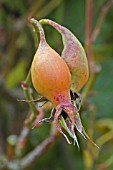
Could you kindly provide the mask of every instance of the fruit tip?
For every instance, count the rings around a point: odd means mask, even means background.
[[[33,23],[31,24],[36,23],[36,21],[34,17],[29,17],[30,24],[31,23]]]
[[[33,16],[29,16],[28,19],[29,20],[35,17]]]

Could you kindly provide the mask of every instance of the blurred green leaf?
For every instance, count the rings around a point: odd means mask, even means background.
[[[21,81],[25,79],[26,73],[26,69],[27,63],[25,59],[21,59],[23,60],[20,60],[17,64],[9,73],[6,79],[6,84],[7,88],[14,88],[18,85],[20,85]]]
[[[101,117],[101,119],[96,121],[96,127],[99,128],[110,128],[108,129],[113,130],[113,119],[105,118],[102,119]]]

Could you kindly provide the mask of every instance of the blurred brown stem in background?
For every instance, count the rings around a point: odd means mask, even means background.
[[[92,42],[96,42],[95,41],[99,34],[104,20],[109,10],[112,6],[113,4],[113,0],[111,0],[107,2],[104,6],[105,7],[102,7],[99,18],[98,17],[97,23],[95,27],[91,36]]]
[[[101,69],[101,67],[95,63],[94,57],[93,54],[93,47],[92,49],[93,44],[96,40],[101,30],[102,24],[104,19],[110,8],[113,4],[113,0],[107,2],[103,8],[102,8],[96,25],[94,31],[93,28],[93,0],[87,0],[86,11],[86,17],[87,15],[86,22],[86,51],[89,63],[89,65],[90,71],[91,71],[89,80],[82,94],[83,98],[82,104],[83,103],[84,103],[86,98],[88,97],[91,91],[96,80],[97,76]],[[90,148],[92,148],[90,144],[89,143],[87,147],[84,151],[84,162],[86,170],[92,170],[92,169],[94,165],[95,160],[97,159],[99,154],[99,149],[98,152],[94,152],[96,151]],[[91,137],[93,137],[94,129],[95,115],[96,117],[95,110],[97,108],[93,107],[91,113],[91,117],[89,127],[89,133]],[[97,155],[94,154],[97,153]]]
[[[40,144],[32,151],[26,156],[22,159],[20,163],[20,167],[24,170],[28,170],[33,164],[37,162],[38,159],[39,161],[39,158],[43,156],[45,153],[46,152],[52,147],[55,142],[56,144],[57,139],[59,139],[59,135],[57,131],[55,130],[57,129],[54,129],[50,136],[46,139]]]
[[[86,51],[89,64],[90,71],[94,66],[95,64],[93,57],[92,41],[91,36],[92,38],[92,31],[93,27],[92,29],[93,15],[93,0],[87,0],[86,7]]]

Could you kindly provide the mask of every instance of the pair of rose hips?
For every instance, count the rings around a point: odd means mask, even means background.
[[[67,137],[63,131],[63,128],[68,131],[68,132],[72,137],[79,147],[77,139],[74,129],[75,127],[85,138],[89,138],[85,131],[81,122],[80,118],[76,104],[72,101],[72,99],[76,99],[76,96],[80,89],[84,86],[88,79],[89,73],[88,64],[85,52],[81,44],[75,36],[66,28],[60,25],[55,22],[48,19],[43,19],[38,22],[38,21],[33,18],[29,21],[35,26],[33,27],[39,30],[40,38],[40,42],[37,50],[34,56],[34,57],[31,68],[31,75],[33,84],[37,92],[41,95],[47,100],[48,100],[53,104],[54,108],[53,112],[50,118],[46,118],[41,120],[40,122],[49,122],[53,120],[56,127],[59,132],[64,135],[64,136],[67,140],[69,144],[70,143]],[[47,24],[51,25],[59,31],[62,36],[64,47],[63,51],[61,55],[61,56],[47,44],[42,24]],[[71,89],[71,94],[70,92]]]

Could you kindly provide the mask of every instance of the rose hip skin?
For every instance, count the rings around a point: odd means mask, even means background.
[[[39,21],[41,22],[39,23],[44,24],[48,24],[52,26],[58,31],[59,31],[62,36],[64,47],[63,52],[62,50],[62,55],[61,55],[63,59],[64,59],[68,66],[71,74],[71,90],[75,92],[79,92],[83,86],[84,86],[88,79],[89,75],[88,63],[87,60],[86,55],[84,49],[79,41],[74,35],[71,31],[57,23],[51,20],[47,19],[43,19]]]
[[[48,45],[41,30],[41,36],[40,43],[33,60],[31,68],[31,75],[33,84],[36,90],[43,96],[49,100],[56,106],[62,102],[68,100],[70,100],[70,93],[69,88],[70,90],[71,76],[69,70],[66,64],[60,56]]]

